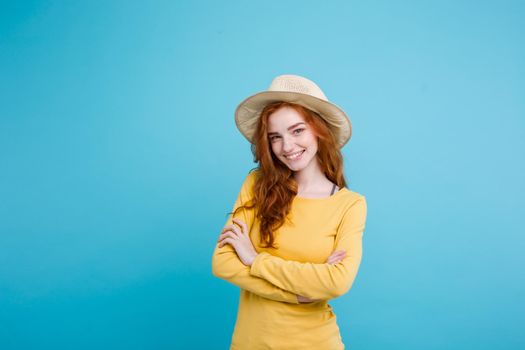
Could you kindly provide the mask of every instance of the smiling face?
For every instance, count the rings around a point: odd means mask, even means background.
[[[316,156],[318,148],[318,141],[311,128],[300,113],[293,108],[289,107],[282,107],[270,115],[268,119],[268,141],[274,155],[291,170],[297,172],[305,169],[308,167],[316,164],[317,160]]]

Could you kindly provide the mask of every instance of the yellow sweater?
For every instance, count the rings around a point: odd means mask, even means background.
[[[238,211],[236,218],[245,221],[250,230],[250,236],[258,255],[250,267],[241,262],[232,246],[227,244],[220,248],[216,245],[212,260],[213,274],[240,287],[241,291],[236,323],[230,349],[237,350],[281,349],[326,350],[344,349],[336,319],[328,300],[341,296],[349,290],[357,274],[362,254],[362,240],[367,210],[365,196],[343,188],[330,197],[318,199],[295,197],[289,215],[291,222],[286,222],[276,233],[276,248],[259,248],[259,221],[255,218],[253,210]],[[248,202],[253,194],[252,189],[257,171],[252,171],[245,179],[233,209]],[[334,250],[344,250],[348,253],[341,262],[334,264],[324,263]],[[297,294],[321,301],[312,303],[298,303]],[[233,224],[230,216],[225,225]]]

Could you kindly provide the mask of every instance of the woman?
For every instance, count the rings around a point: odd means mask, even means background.
[[[362,256],[362,239],[366,218],[366,202],[365,197],[346,188],[340,149],[351,137],[351,124],[344,111],[327,100],[320,88],[310,80],[299,76],[283,75],[275,78],[268,90],[249,97],[238,106],[235,115],[237,127],[250,142],[258,167],[247,175],[234,206],[233,211],[220,235],[212,259],[213,274],[240,287],[241,291],[237,318],[230,349],[252,350],[259,349],[305,349],[326,350],[344,349],[335,315],[328,301],[344,294],[349,290],[356,276]]]

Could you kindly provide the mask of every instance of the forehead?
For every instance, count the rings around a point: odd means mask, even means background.
[[[268,119],[268,132],[281,131],[285,131],[289,127],[295,124],[302,122],[306,123],[303,116],[298,112],[294,109],[290,107],[283,107],[271,114]]]

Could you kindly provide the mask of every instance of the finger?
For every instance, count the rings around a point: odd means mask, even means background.
[[[231,231],[238,235],[239,235],[243,234],[241,233],[239,227],[235,225],[227,225],[229,226],[225,226],[225,227],[221,233],[224,233],[228,231]]]
[[[333,254],[327,259],[327,263],[333,264],[334,263],[340,261],[344,259],[346,255],[346,252],[342,252],[342,253]]]
[[[346,257],[346,253],[341,253],[334,257],[334,260],[341,260],[345,258]]]
[[[246,234],[248,233],[248,229],[246,223],[245,223],[241,220],[234,218],[233,221],[241,227],[242,231],[242,233]]]
[[[240,230],[239,226],[235,225],[229,225],[230,230],[234,232],[238,235],[242,235],[241,228]]]
[[[334,263],[338,263],[344,260],[344,257],[341,257],[336,259],[335,258]]]
[[[336,251],[332,253],[332,256],[339,256],[337,255],[345,254],[345,251]]]
[[[221,247],[225,245],[225,244],[229,244],[233,246],[234,246],[235,242],[235,240],[229,237],[227,238],[226,238],[219,243],[219,247]]]
[[[233,239],[238,240],[240,238],[238,234],[234,232],[230,231],[228,231],[225,235],[225,237],[229,237]]]
[[[328,260],[329,265],[330,264],[334,264],[339,261],[343,260],[343,257],[335,257]]]
[[[336,256],[342,253],[342,251],[335,251],[329,256]]]
[[[333,254],[342,254],[347,252],[344,250],[337,250],[332,253]]]
[[[229,231],[222,231],[218,238],[217,242],[219,242],[223,239],[226,238],[226,233],[231,232]]]
[[[346,254],[346,252],[339,252],[336,254],[334,254],[330,257],[335,258],[344,257]]]
[[[227,225],[223,228],[221,233],[223,233],[227,231],[235,231],[233,230],[238,229],[238,226],[231,224],[233,225]]]
[[[221,233],[225,233],[224,232],[232,229],[232,227],[231,227],[232,225],[226,225],[226,227],[225,225],[221,231]]]
[[[219,242],[224,239],[229,237],[230,238],[237,240],[239,239],[239,236],[233,232],[232,231],[228,231],[225,233],[220,235],[218,242]]]
[[[339,257],[334,259],[332,263],[333,264],[338,263],[344,260],[345,257],[343,256],[344,257]]]
[[[343,252],[336,252],[332,254],[328,257],[331,259],[337,258],[338,257],[343,256],[347,253]]]

